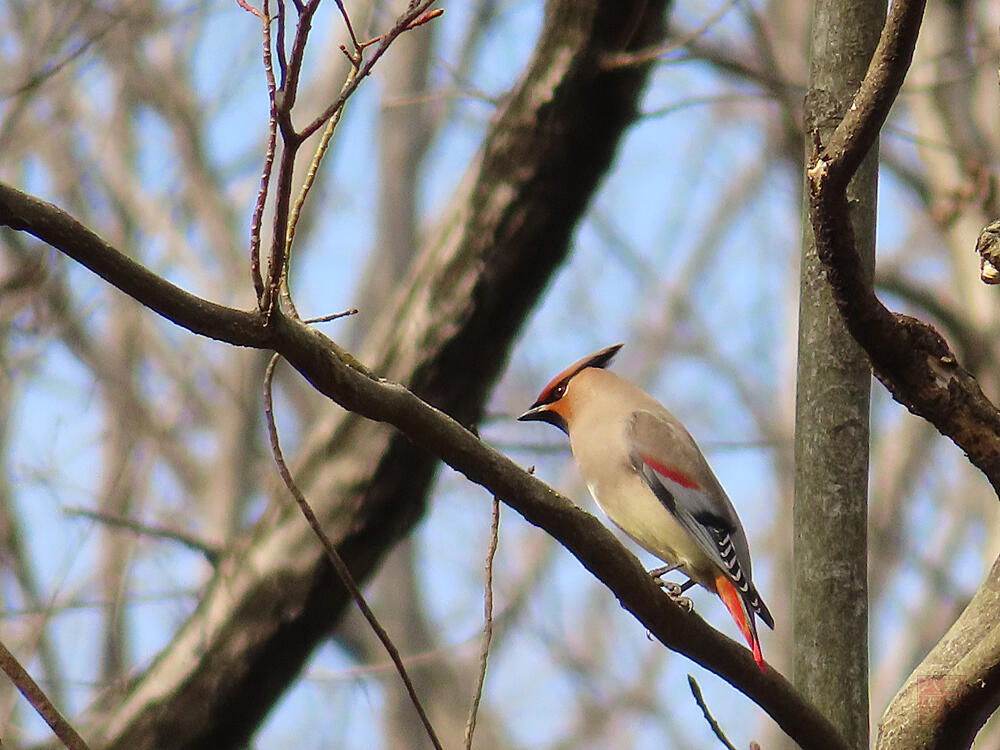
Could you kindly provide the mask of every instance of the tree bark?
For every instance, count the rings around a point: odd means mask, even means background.
[[[880,724],[875,747],[879,750],[957,750],[970,747],[987,718],[995,711],[1000,698],[1000,566],[998,558],[986,579],[962,614],[942,639],[907,679],[887,709]]]
[[[817,254],[812,228],[807,225],[803,235],[796,407],[794,530],[794,682],[834,723],[852,747],[867,747],[869,735],[868,678],[867,506],[869,438],[870,363],[844,324]],[[814,8],[809,88],[806,99],[806,131],[825,139],[834,131],[863,79],[885,18],[885,4],[863,0],[820,0]],[[870,280],[873,273],[877,176],[877,146],[871,147],[849,186],[850,216],[863,275]]]

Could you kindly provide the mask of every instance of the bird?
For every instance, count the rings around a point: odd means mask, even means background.
[[[772,630],[775,622],[753,583],[750,552],[746,534],[735,509],[696,442],[680,421],[652,396],[606,368],[624,344],[614,344],[581,359],[560,372],[545,386],[532,406],[517,418],[521,421],[542,421],[556,426],[569,436],[572,454],[594,500],[607,517],[637,543],[666,564],[650,572],[676,601],[692,606],[679,595],[697,583],[719,596],[746,640],[758,668],[766,674],[756,624],[757,616]],[[676,569],[689,578],[683,585],[662,582],[662,576]]]

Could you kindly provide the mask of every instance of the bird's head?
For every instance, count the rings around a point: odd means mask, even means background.
[[[624,344],[621,343],[606,347],[577,361],[558,374],[545,386],[531,408],[518,417],[518,421],[545,421],[568,433],[568,424],[572,417],[574,398],[571,388],[571,383],[574,377],[587,368],[605,368],[611,361]]]

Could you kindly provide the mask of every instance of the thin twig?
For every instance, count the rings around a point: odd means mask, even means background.
[[[478,679],[465,730],[465,749],[471,750],[485,679],[488,659],[493,633],[493,563],[498,544],[498,537],[500,513],[500,502],[498,497],[494,495],[493,500],[489,543],[485,560],[484,605],[484,628],[481,646]]]
[[[292,246],[301,210],[313,185],[321,162],[328,149],[333,134],[344,110],[345,98],[340,109],[336,111],[326,125],[309,167],[298,196],[291,208],[288,221],[284,259],[285,264],[280,282],[282,297],[289,311],[295,318],[300,319],[291,296],[289,281],[289,274]],[[351,58],[351,69],[346,79],[344,88],[351,84],[358,72],[361,60],[360,53]]]
[[[242,8],[262,20],[264,20],[265,17],[263,13],[252,6],[245,0],[236,0],[237,4]]]
[[[195,536],[179,530],[165,527],[149,525],[121,516],[74,506],[70,506],[63,509],[64,514],[93,520],[107,525],[126,529],[145,536],[175,541],[192,550],[200,553],[213,565],[217,564],[220,554],[220,548],[205,541]]]
[[[346,311],[329,315],[304,320],[303,323],[308,324],[312,324],[332,321],[344,317],[358,314],[359,310],[355,308],[353,308]]]
[[[360,46],[354,31],[353,26],[342,0],[335,0],[345,23],[348,32],[356,55],[360,53]]]
[[[687,46],[700,37],[724,16],[740,0],[728,0],[699,26],[691,30],[682,38],[669,41],[664,44],[632,52],[625,52],[607,55],[602,61],[602,67],[609,70],[645,64]]]
[[[307,500],[295,483],[282,454],[273,413],[272,386],[274,370],[280,355],[276,354],[270,359],[265,373],[263,393],[264,409],[272,454],[282,480],[292,495],[313,532],[321,543],[329,560],[352,598],[391,658],[435,750],[444,750],[418,697],[398,651],[388,634],[381,625],[362,594],[347,565],[325,532]]]
[[[0,667],[36,711],[46,722],[65,747],[71,750],[89,750],[88,745],[51,702],[43,691],[1,641],[0,644]]]
[[[294,237],[301,209],[314,182],[321,161],[327,150],[330,141],[343,112],[346,99],[341,101],[341,107],[333,113],[325,128],[308,170],[299,194],[290,211],[287,233],[286,253],[290,254],[292,241]],[[360,57],[358,63],[353,63],[343,86],[342,91],[351,86],[359,70]]]
[[[426,11],[435,0],[414,0],[389,32],[380,37],[381,41],[363,65],[360,47],[348,55],[352,68],[335,101],[306,127],[297,132],[292,122],[291,114],[295,103],[306,44],[318,1],[314,0],[301,8],[290,55],[283,71],[276,114],[284,145],[279,165],[274,212],[274,226],[267,272],[260,307],[269,318],[278,305],[277,297],[281,296],[292,314],[297,318],[288,290],[287,280],[290,248],[289,231],[294,235],[294,224],[298,218],[292,218],[290,211],[297,213],[301,205],[291,208],[291,189],[296,155],[301,144],[322,127],[328,126],[319,155],[325,151],[332,129],[327,123],[338,118],[346,102],[395,39],[407,30],[426,23],[441,14]],[[279,37],[283,39],[283,6],[279,0]],[[282,44],[279,39],[278,50],[281,65]],[[311,185],[311,177],[306,180]]]
[[[700,687],[693,676],[688,673],[688,681],[690,689],[698,705],[701,709],[705,718],[713,732],[723,745],[730,750],[737,750],[726,737],[721,728],[710,712],[704,700]]]
[[[359,70],[357,74],[350,84],[343,87],[337,99],[309,124],[302,129],[299,134],[303,139],[307,138],[318,130],[341,108],[363,79],[368,76],[374,66],[395,39],[401,34],[440,15],[426,12],[434,0],[422,0],[415,7],[407,9],[390,31],[376,38],[381,41],[370,57]],[[362,46],[370,43],[366,42]]]
[[[268,0],[263,0],[262,10],[256,13],[262,22],[263,48],[263,63],[267,84],[269,103],[268,139],[258,193],[251,222],[250,243],[250,263],[252,280],[259,307],[263,304],[264,288],[260,267],[261,227],[275,155],[277,130],[276,101],[276,85],[272,63],[269,7]],[[242,5],[242,0],[237,0]]]
[[[284,90],[287,79],[287,63],[285,46],[286,40],[286,26],[285,22],[286,12],[286,8],[284,0],[277,0],[277,33],[275,47],[278,59],[280,78],[280,88]]]
[[[403,31],[412,30],[438,17],[444,13],[444,9],[436,9],[424,13],[408,23]],[[386,35],[380,35],[360,43],[359,48],[366,48],[382,41]]]

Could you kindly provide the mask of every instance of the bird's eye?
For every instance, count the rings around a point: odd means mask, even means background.
[[[566,383],[559,383],[555,388],[552,393],[554,400],[562,398],[566,392]]]

